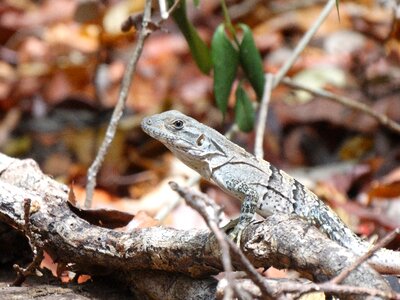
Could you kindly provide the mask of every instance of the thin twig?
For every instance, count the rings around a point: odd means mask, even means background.
[[[361,111],[367,114],[376,119],[379,123],[393,131],[400,134],[400,125],[396,122],[389,118],[385,115],[372,110],[369,106],[363,103],[354,100],[344,96],[339,96],[327,91],[320,89],[305,86],[286,77],[281,81],[286,85],[296,89],[300,89],[308,92],[315,95],[327,98],[328,99],[337,102],[353,109]]]
[[[331,10],[335,7],[337,0],[329,0],[315,22],[305,34],[297,45],[293,52],[291,56],[280,69],[276,75],[275,78],[273,87],[276,87],[281,81],[287,73],[302,52],[310,41],[313,36],[322,24],[329,14]]]
[[[228,243],[231,251],[239,258],[241,265],[244,271],[255,284],[259,287],[261,292],[265,299],[266,298],[271,298],[273,293],[273,290],[269,288],[264,277],[259,274],[249,260],[232,240],[228,239]]]
[[[333,284],[338,284],[342,282],[351,272],[368,259],[377,251],[382,248],[383,248],[397,236],[400,232],[400,228],[397,228],[387,235],[380,241],[376,244],[368,251],[364,254],[356,259],[351,265],[342,270],[340,274],[335,277],[331,280],[329,282]]]
[[[160,222],[163,222],[169,214],[172,211],[176,208],[183,198],[179,195],[169,203],[166,206],[159,210],[154,218]],[[199,183],[201,176],[198,174],[192,176],[187,180],[186,185],[186,186],[191,187]]]
[[[37,251],[34,251],[34,257],[31,263],[25,268],[20,267],[18,264],[14,264],[13,267],[17,274],[16,278],[11,285],[14,286],[19,286],[24,282],[26,278],[30,275],[38,274],[39,275],[42,273],[38,271],[38,269],[44,257],[44,251],[41,249],[37,249]]]
[[[24,231],[26,235],[30,236],[30,213],[31,203],[31,199],[27,198],[24,201]]]
[[[166,0],[158,0],[160,13],[163,20],[167,19],[169,16],[167,9],[167,5]]]
[[[264,298],[270,298],[270,293],[266,287],[264,281],[240,250],[235,243],[234,244],[225,233],[218,227],[220,220],[219,216],[222,210],[216,203],[204,194],[190,190],[187,188],[182,188],[174,182],[170,182],[170,187],[186,200],[187,204],[198,212],[204,219],[211,230],[215,235],[222,252],[221,259],[226,272],[227,280],[237,295],[243,294],[242,292],[235,289],[236,286],[233,281],[233,270],[229,248],[242,259],[243,257],[247,264],[244,269],[254,269],[250,272],[251,276],[251,279],[255,278],[254,282],[257,284],[261,284],[260,289]],[[242,295],[243,299],[246,296]]]
[[[293,51],[291,56],[279,70],[277,74],[275,75],[271,90],[277,86],[282,80],[289,70],[293,65],[301,53],[305,48],[310,41],[313,36],[322,24],[329,14],[332,9],[336,4],[336,0],[329,0],[315,22],[310,28],[304,35]],[[234,133],[238,131],[238,127],[234,123],[228,131],[226,135],[230,136]],[[255,109],[258,109],[258,103],[255,104]]]
[[[180,4],[181,0],[175,0],[175,1],[171,7],[167,10],[167,1],[165,0],[158,0],[159,4],[159,8],[161,17],[163,21],[169,18],[169,17],[178,6]]]
[[[224,298],[228,299],[232,299],[232,289],[236,295],[242,298],[247,297],[241,294],[244,294],[237,287],[234,281],[233,269],[231,256],[229,250],[229,246],[224,236],[225,234],[221,232],[216,222],[212,220],[208,220],[204,215],[203,218],[205,217],[208,225],[211,230],[214,234],[220,247],[222,254],[221,259],[225,273],[225,276],[228,282],[227,289],[229,289],[225,291],[225,296]]]
[[[44,256],[44,252],[42,248],[37,247],[34,242],[34,237],[30,229],[31,199],[28,198],[24,200],[24,232],[27,237],[34,256],[32,262],[25,268],[20,267],[18,264],[14,264],[13,267],[17,274],[17,278],[13,281],[12,286],[20,286],[25,280],[29,275],[38,274],[41,273],[37,270],[42,262]]]
[[[144,41],[151,32],[148,27],[151,21],[151,0],[146,0],[143,20],[136,46],[129,61],[124,74],[118,101],[116,105],[110,122],[106,132],[105,137],[102,143],[95,159],[88,171],[87,179],[85,207],[91,207],[93,194],[96,184],[96,177],[106,154],[115,135],[119,121],[123,113],[129,90],[133,80],[133,75],[135,71],[137,63],[143,49]]]
[[[300,294],[295,296],[317,291],[320,292],[331,293],[339,295],[366,295],[380,297],[387,299],[400,299],[400,295],[393,292],[388,292],[381,290],[373,288],[333,284],[329,282],[318,284],[313,283],[309,284],[297,283],[281,283],[280,288],[281,292],[280,293],[281,295],[285,293],[298,293]]]
[[[266,75],[266,79],[263,96],[262,98],[261,105],[259,108],[258,122],[257,123],[256,130],[255,147],[254,152],[256,157],[262,160],[264,156],[263,145],[264,135],[267,117],[268,112],[268,108],[271,96],[274,77],[272,74],[268,73]]]
[[[325,19],[326,19],[330,12],[336,4],[336,0],[329,0],[315,22],[310,28],[303,36],[297,45],[293,52],[291,56],[279,70],[277,74],[275,75],[273,84],[271,89],[274,89],[282,80],[289,70],[293,65],[301,53],[305,48],[310,41],[313,36],[322,24]],[[233,134],[239,130],[238,126],[234,123],[225,135],[230,139]],[[258,109],[259,104],[255,102],[255,109]]]
[[[170,7],[167,13],[167,17],[169,17],[178,6],[180,4],[181,0],[175,0],[174,4]]]
[[[209,198],[205,195],[188,189],[180,187],[177,183],[171,181],[169,184],[172,190],[176,191],[181,197],[185,199],[186,203],[200,214],[206,222],[208,226],[214,234],[220,247],[222,253],[221,255],[221,259],[228,284],[226,288],[225,295],[228,296],[232,295],[232,290],[239,297],[242,299],[248,298],[239,290],[234,282],[233,270],[231,258],[229,251],[229,246],[224,236],[226,236],[218,227],[220,220],[219,216],[222,210]]]

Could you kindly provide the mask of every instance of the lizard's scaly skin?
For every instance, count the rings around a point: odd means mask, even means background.
[[[243,201],[239,222],[234,230],[234,236],[240,235],[243,228],[251,222],[255,212],[265,217],[277,212],[299,215],[310,223],[318,227],[331,239],[360,255],[368,250],[369,245],[354,234],[340,219],[337,215],[312,192],[285,172],[278,169],[266,161],[257,158],[232,142],[215,130],[177,111],[169,111],[144,118],[141,124],[143,130],[148,134],[161,142],[175,154],[180,160],[193,169],[206,179],[215,183],[228,193]],[[400,273],[400,253],[385,249],[381,249],[367,261],[379,271],[387,273]]]

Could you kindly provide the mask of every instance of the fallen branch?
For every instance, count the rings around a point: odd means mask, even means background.
[[[0,220],[26,234],[24,202],[28,197],[31,201],[31,212],[29,220],[29,230],[34,233],[36,245],[42,245],[42,250],[50,254],[54,261],[67,266],[73,271],[83,274],[128,274],[142,270],[160,271],[186,275],[195,278],[217,274],[223,270],[220,258],[220,250],[214,238],[208,232],[199,230],[179,230],[160,227],[138,228],[131,232],[123,232],[92,225],[75,214],[68,203],[68,188],[43,174],[33,160],[18,160],[0,154]],[[257,268],[272,265],[279,268],[289,268],[311,274],[320,281],[331,278],[339,274],[343,268],[352,264],[357,259],[354,254],[326,238],[322,233],[295,217],[284,215],[275,215],[257,224],[252,224],[246,228],[242,237],[242,249],[253,266]],[[344,280],[344,284],[379,289],[385,292],[391,291],[381,276],[364,262]],[[233,257],[232,264],[235,269],[240,269],[242,263]]]

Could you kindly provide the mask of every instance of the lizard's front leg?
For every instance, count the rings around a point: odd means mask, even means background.
[[[249,225],[254,217],[258,200],[258,194],[255,189],[254,189],[247,184],[243,182],[236,180],[231,180],[227,182],[227,186],[233,193],[244,195],[243,204],[242,202],[241,210],[238,223],[237,224],[229,235],[235,242],[236,240],[237,245],[240,245],[241,235],[245,227]]]

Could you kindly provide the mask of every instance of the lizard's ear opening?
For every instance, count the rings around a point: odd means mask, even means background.
[[[202,146],[205,140],[205,135],[203,134],[201,134],[196,141],[196,143],[198,146]]]

